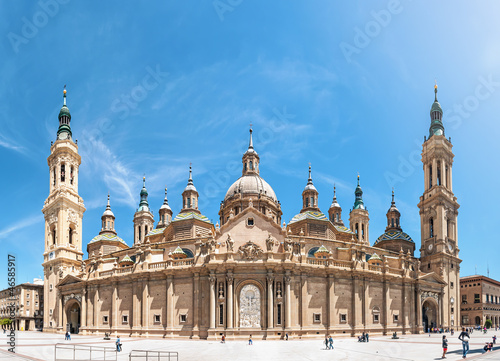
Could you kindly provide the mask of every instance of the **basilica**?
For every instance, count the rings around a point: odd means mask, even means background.
[[[190,169],[186,186],[182,194],[182,210],[176,215],[168,204],[166,188],[164,203],[156,216],[148,204],[148,192],[144,178],[137,210],[133,216],[134,238],[125,242],[115,231],[115,219],[109,200],[102,216],[101,231],[87,243],[87,259],[83,251],[82,221],[85,210],[84,203],[78,192],[78,180],[81,158],[70,128],[71,116],[64,94],[56,140],[51,145],[49,158],[50,190],[42,210],[45,219],[44,284],[44,331],[102,335],[178,337],[204,339],[253,337],[263,339],[320,337],[326,334],[352,336],[366,331],[372,334],[419,333],[431,327],[457,328],[460,324],[459,283],[460,260],[457,239],[457,218],[459,205],[452,189],[453,154],[451,140],[446,138],[442,121],[443,112],[437,98],[437,85],[431,109],[429,134],[424,141],[422,151],[424,192],[418,201],[421,223],[421,246],[417,257],[413,239],[401,229],[401,216],[393,196],[388,208],[386,232],[371,242],[369,235],[369,212],[365,206],[359,176],[348,221],[343,220],[342,209],[335,195],[326,215],[318,206],[318,193],[310,170],[302,194],[302,208],[288,223],[282,219],[282,206],[273,189],[260,174],[260,157],[253,145],[251,128],[248,148],[242,157],[241,176],[229,188],[220,205],[219,220],[215,225],[198,208],[199,195]]]

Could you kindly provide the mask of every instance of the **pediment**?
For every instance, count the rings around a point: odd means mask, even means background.
[[[275,241],[276,246],[284,240],[281,227],[279,226],[269,218],[254,208],[246,208],[244,211],[229,219],[228,222],[221,227],[221,232],[216,240],[224,246],[229,234],[234,243],[234,249],[236,250],[241,246],[250,241],[252,241],[263,249],[266,249],[266,239],[268,239],[270,234]],[[253,219],[253,225],[248,224],[249,219]]]
[[[418,280],[441,285],[439,286],[448,284],[440,277],[436,274],[436,273],[432,272],[420,276]]]
[[[83,280],[75,276],[71,275],[67,275],[55,286],[57,287],[65,285],[67,285],[82,282]]]

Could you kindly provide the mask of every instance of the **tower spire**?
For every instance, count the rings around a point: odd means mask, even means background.
[[[430,111],[431,121],[431,125],[429,129],[429,139],[434,135],[444,135],[444,127],[442,121],[443,112],[441,107],[437,99],[437,93],[438,87],[436,82],[434,86],[435,100],[432,105]]]
[[[309,175],[307,184],[309,185],[313,185],[313,183],[311,173],[311,163],[309,163]]]
[[[57,140],[62,140],[71,139],[72,134],[70,126],[71,116],[70,112],[66,104],[66,85],[64,85],[63,94],[63,106],[62,106],[58,116],[59,122],[59,127],[57,133]]]
[[[143,176],[143,186],[141,190],[140,195],[141,201],[140,199],[139,207],[138,211],[146,211],[150,212],[148,201],[148,194],[145,183],[145,176]]]
[[[250,124],[250,128],[249,130],[250,134],[249,143],[249,149],[254,149],[253,147],[253,143],[252,132],[253,134],[252,124]]]

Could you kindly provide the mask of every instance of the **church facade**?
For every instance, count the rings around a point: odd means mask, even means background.
[[[50,192],[42,210],[45,217],[44,288],[44,331],[141,336],[152,336],[214,339],[223,334],[228,338],[248,337],[274,339],[287,335],[298,338],[328,334],[337,335],[353,335],[365,332],[376,334],[403,333],[419,333],[430,327],[458,328],[460,322],[459,291],[460,260],[457,239],[457,216],[459,206],[452,190],[452,143],[444,135],[441,105],[437,102],[437,86],[431,110],[431,125],[422,152],[425,190],[418,203],[421,219],[421,239],[420,258],[415,255],[415,242],[401,229],[401,216],[393,196],[387,214],[386,232],[371,243],[369,237],[369,214],[363,201],[359,177],[348,225],[344,224],[341,207],[334,196],[327,215],[318,208],[319,193],[314,185],[311,170],[302,194],[303,208],[287,223],[283,222],[281,205],[272,187],[260,176],[260,156],[253,146],[251,129],[248,149],[242,156],[242,175],[230,186],[220,206],[219,221],[214,226],[198,207],[198,195],[190,168],[187,184],[182,194],[182,210],[175,216],[168,203],[166,188],[164,202],[158,212],[157,223],[149,204],[145,178],[141,192],[139,206],[133,217],[135,238],[128,244],[118,236],[109,199],[102,217],[101,232],[87,244],[88,258],[83,254],[82,219],[86,208],[78,192],[78,174],[81,161],[70,127],[71,115],[66,104],[66,90],[59,118],[59,128],[48,157]]]

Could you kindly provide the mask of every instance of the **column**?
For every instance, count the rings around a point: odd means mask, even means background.
[[[371,313],[366,309],[369,307],[369,303],[366,298],[368,293],[367,291],[368,287],[368,283],[366,279],[364,278],[363,277],[362,284],[362,293],[361,297],[362,311],[362,323],[366,329],[367,325],[368,327],[368,315]]]
[[[443,158],[441,161],[441,184],[446,187],[447,187],[446,180],[446,168],[445,161]]]
[[[100,286],[96,285],[94,291],[93,313],[94,319],[94,327],[96,330],[97,333],[98,331],[97,332],[98,329],[100,324],[99,317],[99,307],[98,303],[99,291],[99,287]]]
[[[167,328],[171,331],[173,331],[174,325],[174,315],[173,294],[173,276],[168,274],[167,279],[167,288],[166,286],[167,292],[166,298],[167,302]]]
[[[402,333],[405,334],[406,334],[406,290],[405,283],[403,279],[402,286],[402,306],[401,310],[402,316],[401,314],[402,320]]]
[[[303,273],[300,278],[301,282],[300,306],[300,324],[301,328],[303,328],[307,326],[307,306],[305,305],[307,298],[307,275]]]
[[[420,287],[418,284],[416,287],[416,310],[417,315],[416,324],[418,329],[417,330],[419,333],[422,326],[422,300]],[[424,332],[426,331],[424,330],[423,330]]]
[[[133,280],[132,287],[132,325],[134,332],[137,332],[139,327],[140,327],[140,305],[138,297],[138,282]]]
[[[86,295],[87,291],[85,286],[82,290],[81,310],[81,316],[80,329],[85,328],[86,328],[87,324],[87,304]]]
[[[234,327],[233,322],[234,307],[233,298],[233,275],[230,273],[228,273],[227,278],[227,309],[227,328],[231,329]]]
[[[285,282],[285,328],[288,329],[291,327],[291,291],[290,289],[291,277],[288,271],[284,278]]]
[[[336,303],[334,287],[334,275],[329,273],[328,278],[328,282],[327,303],[327,325],[328,329],[332,328],[334,326],[335,322],[335,306],[334,306]]]
[[[388,282],[384,277],[383,286],[383,308],[382,313],[383,321],[382,319],[383,325],[384,330],[383,332],[385,336],[387,333],[389,318],[389,296],[390,298],[389,291]]]
[[[451,192],[452,190],[452,166],[450,163],[449,170],[449,185],[448,187]]]
[[[268,321],[267,328],[268,330],[272,328],[274,328],[274,303],[273,284],[274,278],[272,274],[268,272],[267,278],[268,288],[267,286],[268,300]]]
[[[143,282],[142,299],[141,303],[142,307],[142,327],[147,329],[148,328],[150,323],[149,316],[149,304],[148,300],[149,292],[149,279],[144,279]],[[146,333],[147,335],[147,330]]]
[[[199,273],[195,273],[193,277],[193,288],[194,292],[193,299],[193,315],[194,313],[193,322],[193,331],[198,332],[199,330],[199,323],[200,315],[199,317],[200,299],[199,301],[200,293],[200,277]],[[199,337],[198,333],[196,336]],[[168,284],[167,286],[167,291],[168,289]]]
[[[61,329],[65,330],[65,320],[63,314],[64,314],[63,309],[63,297],[62,295],[58,290],[57,294],[58,310],[58,321],[57,319],[58,328],[63,328]]]
[[[441,312],[440,319],[441,325],[437,327],[444,327],[444,304],[443,293],[442,291],[439,295],[440,307],[440,314]]]
[[[118,324],[118,312],[119,314],[117,307],[118,291],[118,287],[117,282],[113,282],[112,286],[113,286],[112,294],[111,307],[112,310],[110,319],[111,329],[115,328],[115,336],[117,331],[116,331]]]
[[[216,280],[215,275],[211,274],[210,277],[210,321],[209,328],[211,329],[215,329],[216,321],[215,316],[215,305],[216,301],[215,288],[215,282]]]
[[[437,159],[435,158],[433,158],[432,163],[432,185],[437,185]]]

